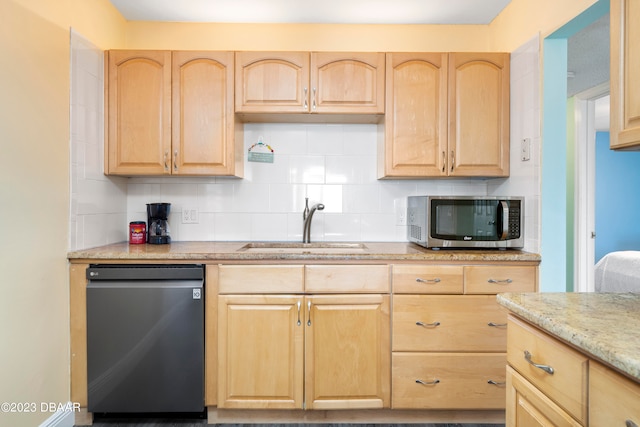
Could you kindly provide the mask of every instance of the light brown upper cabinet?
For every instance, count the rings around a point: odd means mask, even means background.
[[[637,79],[640,74],[640,2],[633,0],[610,0],[610,53],[611,57],[610,68],[610,132],[611,136],[610,149],[619,149],[640,150],[640,91]]]
[[[346,114],[384,114],[385,53],[276,52],[236,52],[236,104],[235,111],[239,113],[323,113]]]
[[[233,175],[238,176],[242,175],[241,128],[235,121],[233,109],[233,52],[157,51],[126,51],[116,50],[107,52],[107,118],[108,124],[105,163],[105,173],[112,175]]]
[[[459,176],[468,177],[501,177],[509,175],[509,53],[387,53],[386,107],[384,139],[379,142],[378,177],[383,178],[409,178]]]

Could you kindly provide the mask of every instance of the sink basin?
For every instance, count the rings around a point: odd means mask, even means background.
[[[312,254],[354,254],[367,252],[368,248],[363,243],[344,243],[328,242],[308,243],[286,242],[253,242],[241,247],[238,251],[253,253],[282,253],[303,254],[307,253]]]

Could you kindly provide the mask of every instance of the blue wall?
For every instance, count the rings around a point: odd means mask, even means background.
[[[595,223],[596,236],[595,245],[595,262],[599,261],[603,256],[612,251],[627,250],[640,250],[640,152],[625,152],[609,150],[609,132],[597,132],[596,136]]]
[[[568,245],[574,245],[568,239],[567,228],[573,226],[573,212],[566,199],[573,196],[568,176],[567,162],[572,160],[567,157],[567,91],[566,87],[567,71],[567,39],[577,32],[594,22],[609,11],[609,0],[600,0],[559,29],[544,39],[543,58],[542,166],[541,201],[542,219],[541,239],[540,292],[561,292],[573,290],[573,259],[568,258]]]

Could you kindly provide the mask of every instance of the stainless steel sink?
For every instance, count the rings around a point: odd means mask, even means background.
[[[313,254],[354,254],[367,252],[368,248],[363,243],[348,243],[328,242],[308,243],[286,242],[254,242],[246,244],[237,251],[253,253],[283,253],[302,254],[306,253]]]

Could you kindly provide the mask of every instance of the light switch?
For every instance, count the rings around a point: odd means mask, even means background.
[[[521,142],[521,159],[522,161],[526,161],[530,160],[530,153],[531,143],[530,138],[523,138]]]

